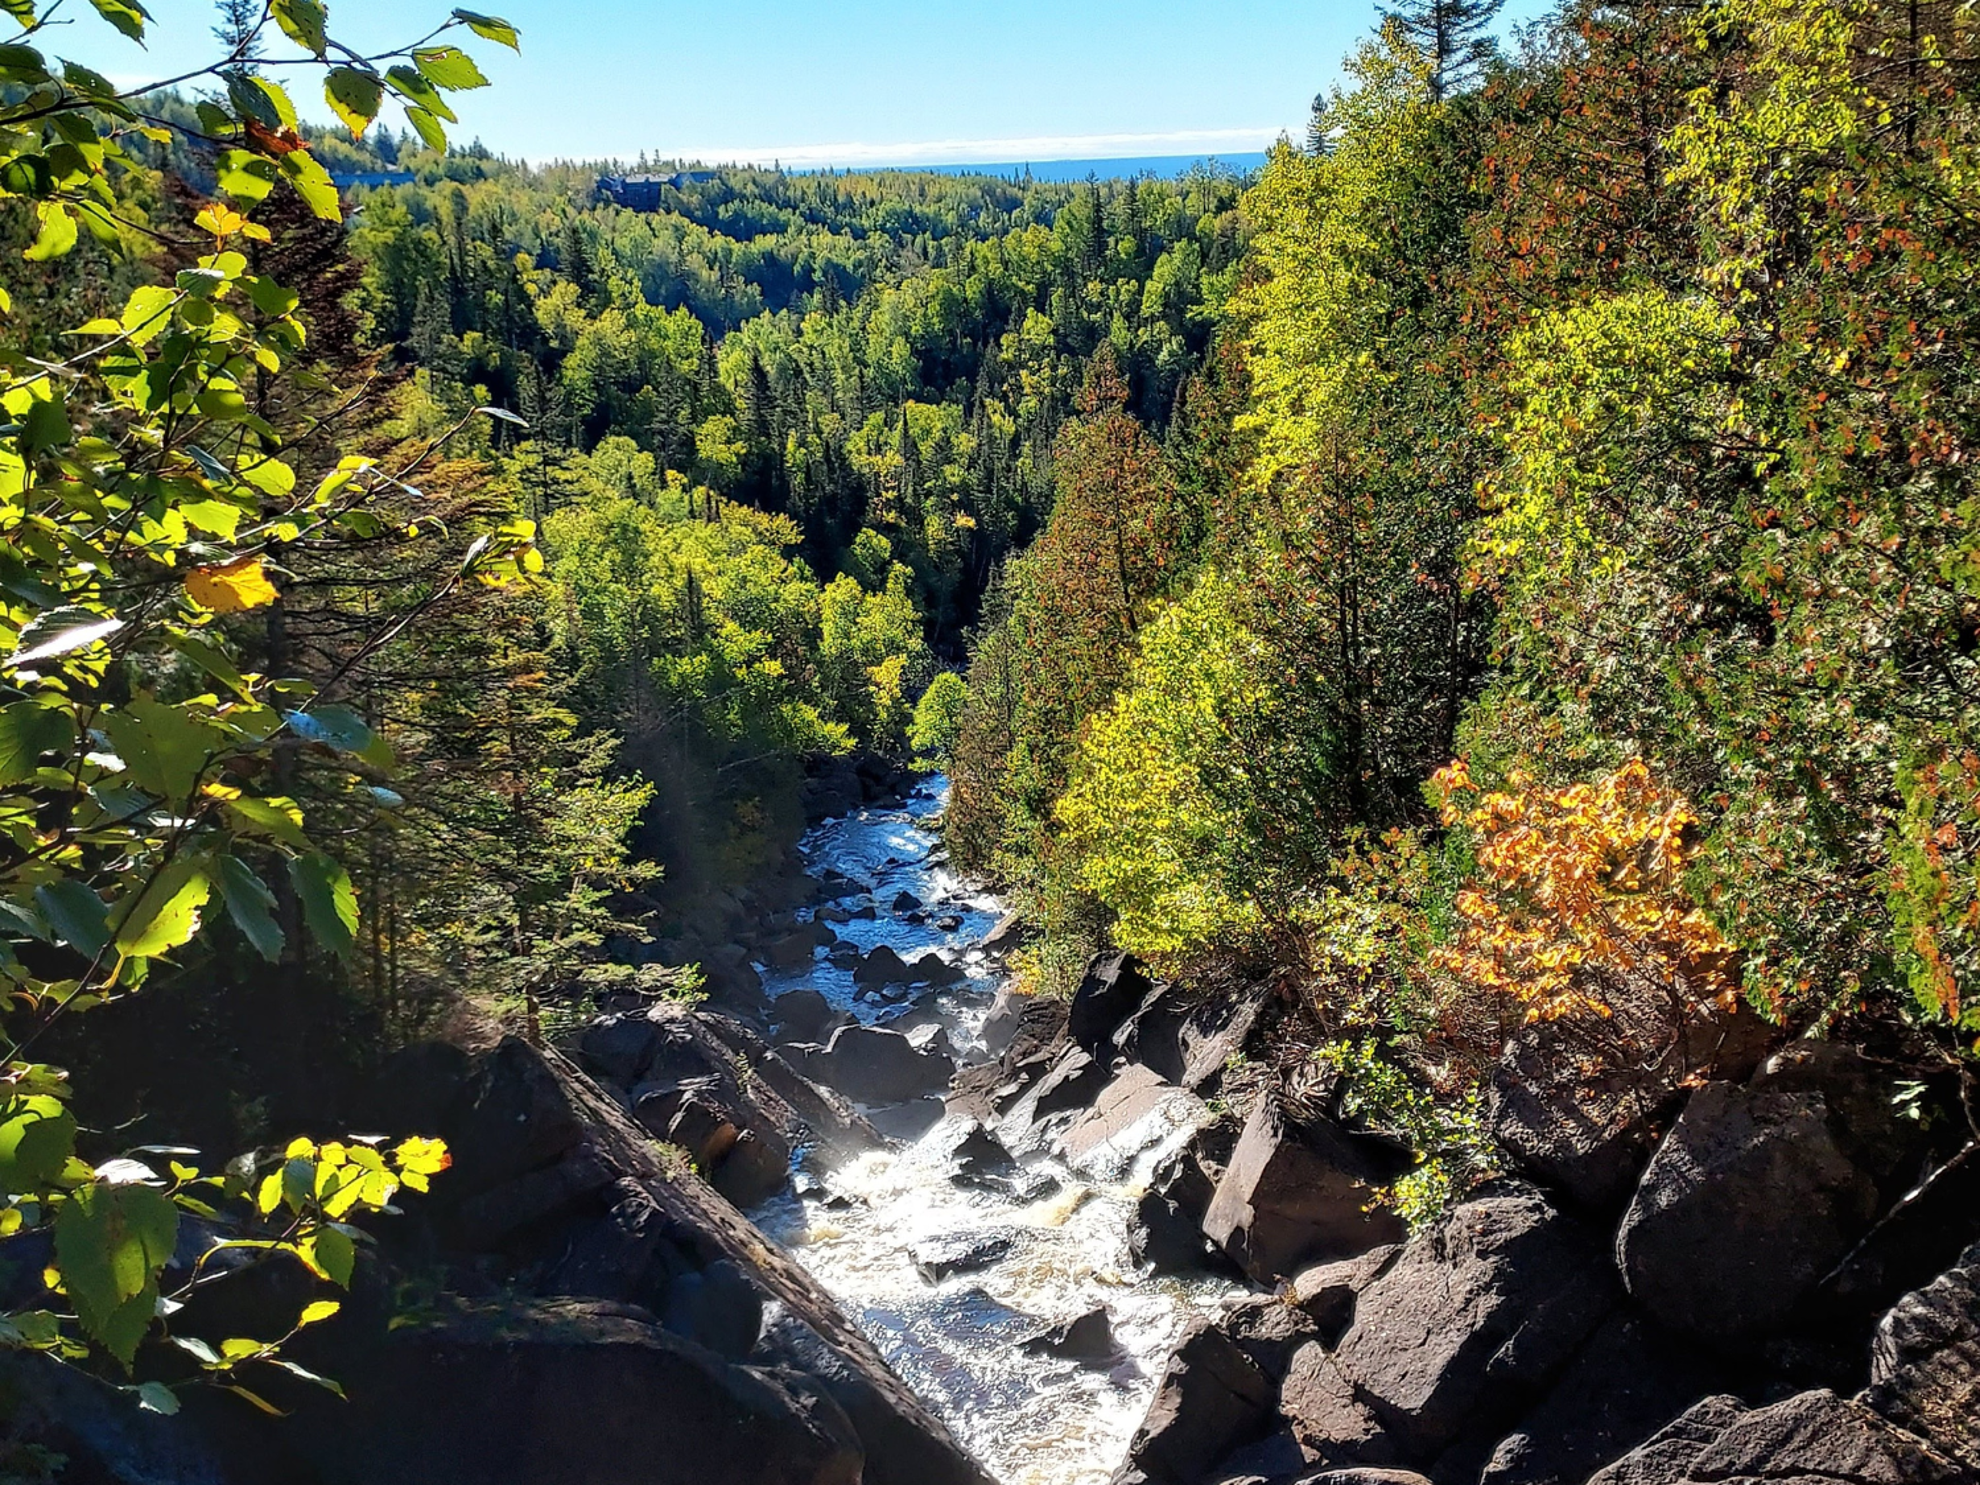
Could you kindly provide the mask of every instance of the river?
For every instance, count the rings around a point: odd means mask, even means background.
[[[1128,1226],[1152,1168],[1190,1129],[1179,1110],[1159,1109],[1072,1169],[1052,1152],[1027,1154],[1022,1185],[1039,1195],[1031,1201],[956,1184],[953,1152],[972,1125],[947,1115],[910,1144],[858,1157],[751,1215],[829,1290],[903,1378],[1004,1485],[1105,1485],[1125,1456],[1169,1353],[1192,1314],[1213,1310],[1235,1290],[1223,1281],[1144,1278],[1128,1256]],[[812,875],[851,878],[843,906],[873,898],[877,916],[833,926],[839,937],[864,951],[886,943],[910,961],[933,948],[969,974],[964,983],[903,1005],[860,996],[851,974],[820,957],[810,969],[764,975],[771,996],[808,985],[865,1022],[939,1022],[966,1063],[1003,977],[1000,964],[978,947],[1003,907],[950,870],[933,826],[948,797],[945,779],[927,779],[900,809],[869,808],[814,828],[800,845]],[[1104,1306],[1119,1350],[1110,1361],[1086,1365],[1024,1350],[1020,1343],[1046,1326],[1075,1318]],[[987,1267],[930,1284],[917,1272],[911,1253],[930,1240],[994,1235],[1010,1238],[1008,1254]],[[925,904],[919,923],[890,906],[903,891]]]

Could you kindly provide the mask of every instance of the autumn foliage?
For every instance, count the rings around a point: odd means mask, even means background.
[[[1529,1022],[1586,1013],[1609,1017],[1622,997],[1666,1000],[1681,1017],[1687,1005],[1729,994],[1731,947],[1685,891],[1684,874],[1695,847],[1697,817],[1684,797],[1660,786],[1641,760],[1633,759],[1596,782],[1550,789],[1515,771],[1506,791],[1481,792],[1461,759],[1435,778],[1446,826],[1466,828],[1477,836],[1478,878],[1457,896],[1459,932],[1432,955],[1435,966],[1521,1005]]]

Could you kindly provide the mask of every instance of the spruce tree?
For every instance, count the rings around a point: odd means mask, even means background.
[[[1489,30],[1505,0],[1401,0],[1381,7],[1385,22],[1394,22],[1411,42],[1422,50],[1431,63],[1429,86],[1431,101],[1440,103],[1450,91],[1473,79],[1483,62],[1496,48]]]
[[[259,32],[266,16],[264,0],[215,0],[219,19],[212,32],[217,41],[226,49],[229,62],[252,65],[262,54]],[[241,70],[253,70],[250,65]]]

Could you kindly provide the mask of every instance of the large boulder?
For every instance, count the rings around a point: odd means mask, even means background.
[[[932,951],[911,962],[904,960],[892,947],[882,944],[862,955],[852,971],[855,983],[863,987],[881,987],[923,984],[946,985],[957,983],[965,977],[962,971]]]
[[[1088,1108],[1111,1081],[1106,1068],[1077,1045],[1065,1045],[1046,1071],[1023,1093],[998,1125],[999,1138],[1012,1150],[1024,1150],[1041,1146],[1053,1130],[1070,1121],[1063,1116]]]
[[[1203,1103],[1143,1065],[1130,1064],[1098,1093],[1091,1106],[1058,1136],[1058,1150],[1067,1165],[1092,1178],[1118,1179],[1125,1175],[1137,1156],[1180,1128],[1192,1127],[1208,1117]]]
[[[1748,1410],[1729,1396],[1707,1399],[1640,1447],[1591,1477],[1588,1485],[1843,1485],[1971,1485],[1972,1473],[1915,1435],[1897,1428],[1865,1405],[1827,1391],[1809,1391],[1767,1407]]]
[[[1169,1081],[1192,1091],[1200,1090],[1221,1074],[1234,1054],[1241,1051],[1269,998],[1269,987],[1255,986],[1236,994],[1221,993],[1193,994],[1181,985],[1158,982],[1113,1033],[1110,1041],[1119,1055],[1150,1068]]]
[[[789,991],[772,1001],[771,1016],[776,1041],[784,1043],[821,1043],[845,1020],[824,995],[814,989],[806,987]]]
[[[774,969],[785,971],[799,970],[811,964],[818,949],[832,947],[838,940],[831,928],[822,922],[814,920],[794,927],[770,942],[763,951],[765,963]]]
[[[1068,1030],[1074,1042],[1104,1064],[1112,1061],[1112,1037],[1123,1021],[1140,1005],[1152,987],[1142,963],[1126,953],[1116,952],[1096,956],[1089,964],[1069,1007]]]
[[[583,1140],[584,1128],[558,1079],[526,1043],[512,1036],[476,1062],[462,1093],[444,1116],[440,1127],[454,1159],[442,1197],[458,1200],[482,1192],[552,1163]]]
[[[1392,1156],[1322,1120],[1294,1128],[1286,1122],[1270,1099],[1263,1099],[1248,1120],[1203,1220],[1204,1234],[1257,1282],[1276,1283],[1315,1261],[1352,1257],[1405,1236],[1401,1219],[1375,1201],[1375,1190],[1402,1172]]]
[[[1912,1144],[1893,1110],[1889,1082],[1858,1055],[1840,1047],[1804,1044],[1776,1058],[1747,1086],[1713,1082],[1697,1090],[1646,1170],[1617,1235],[1617,1258],[1630,1294],[1658,1321],[1717,1343],[1748,1342],[1784,1327],[1802,1301],[1872,1225],[1889,1195],[1897,1194]]]
[[[802,1377],[737,1365],[668,1332],[641,1311],[595,1302],[549,1300],[507,1304],[397,1331],[373,1365],[344,1379],[351,1405],[328,1418],[314,1448],[326,1485],[366,1485],[381,1479],[419,1480],[430,1485],[483,1485],[490,1480],[528,1480],[560,1485],[859,1485],[864,1459],[858,1438],[843,1412]]]
[[[1590,1212],[1612,1214],[1627,1202],[1655,1144],[1650,1117],[1653,1112],[1652,1092],[1637,1078],[1606,1070],[1583,1076],[1577,1071],[1582,1061],[1571,1046],[1562,1046],[1558,1024],[1542,1022],[1519,1029],[1509,1042],[1488,1086],[1487,1113],[1490,1132],[1515,1169],[1557,1194],[1569,1205]]]
[[[1872,1350],[1871,1384],[1862,1399],[1884,1416],[1980,1471],[1980,1245],[1974,1246],[1953,1269],[1929,1285],[1904,1297],[1879,1324]]]
[[[1258,1440],[1273,1429],[1275,1390],[1270,1380],[1233,1340],[1207,1321],[1199,1321],[1189,1330],[1172,1355],[1145,1418],[1130,1444],[1128,1457],[1114,1477],[1113,1485],[1201,1485],[1217,1462],[1243,1446]]]
[[[1590,1473],[1613,1460],[1715,1389],[1720,1379],[1695,1357],[1658,1335],[1641,1319],[1618,1312],[1610,1317],[1574,1357],[1549,1395],[1497,1444],[1479,1478],[1479,1485],[1582,1485]]]
[[[906,1036],[892,1030],[855,1024],[839,1028],[825,1047],[810,1053],[805,1064],[808,1075],[862,1103],[892,1103],[918,1098],[945,1088],[954,1074],[954,1060],[938,1052],[919,1050]]]
[[[1359,1295],[1353,1321],[1328,1359],[1339,1379],[1330,1391],[1315,1384],[1315,1414],[1293,1419],[1317,1455],[1338,1464],[1427,1466],[1462,1436],[1486,1436],[1504,1429],[1543,1394],[1616,1304],[1614,1278],[1595,1237],[1532,1191],[1511,1188],[1461,1204],[1403,1249],[1386,1271]]]
[[[1008,1111],[1063,1051],[1068,1013],[1067,1002],[1052,996],[1017,997],[1017,1024],[1013,1027],[1004,1050],[995,1061],[967,1068],[953,1082],[949,1101],[952,1111],[987,1122],[992,1122]]]
[[[1129,1235],[1130,1254],[1136,1262],[1150,1265],[1156,1273],[1180,1274],[1229,1264],[1221,1249],[1211,1247],[1201,1225],[1241,1133],[1237,1121],[1224,1116],[1202,1126],[1157,1165],[1139,1202]]]
[[[1398,1244],[1376,1248],[1358,1257],[1316,1265],[1301,1271],[1291,1280],[1286,1298],[1312,1321],[1321,1339],[1331,1347],[1352,1322],[1359,1296],[1382,1275],[1402,1250]]]

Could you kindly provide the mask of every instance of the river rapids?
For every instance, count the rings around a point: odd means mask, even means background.
[[[907,1383],[1004,1485],[1105,1485],[1123,1459],[1173,1346],[1193,1314],[1211,1312],[1235,1291],[1223,1281],[1144,1277],[1128,1255],[1128,1228],[1153,1168],[1191,1129],[1180,1109],[1160,1108],[1071,1167],[1054,1152],[1024,1155],[1023,1199],[954,1183],[955,1149],[972,1125],[944,1115],[910,1143],[850,1160],[750,1214],[825,1286]],[[967,972],[964,983],[902,1003],[889,1004],[820,957],[810,968],[764,975],[771,996],[808,986],[868,1024],[942,1025],[963,1063],[982,1056],[980,1034],[1004,971],[980,946],[1003,907],[951,871],[932,826],[948,799],[945,779],[927,779],[900,809],[868,808],[818,826],[800,844],[811,875],[847,877],[845,907],[873,900],[876,917],[833,925],[838,937],[864,951],[885,943],[910,962],[932,949]],[[1028,1351],[1020,1343],[1048,1326],[1074,1319],[1105,1307],[1119,1351],[1108,1361],[1085,1364]],[[988,1266],[930,1284],[917,1269],[912,1254],[929,1243],[994,1236],[1010,1240],[1006,1255]],[[890,907],[903,891],[925,904],[921,923]],[[882,1128],[901,1129],[903,1110],[866,1110]]]

